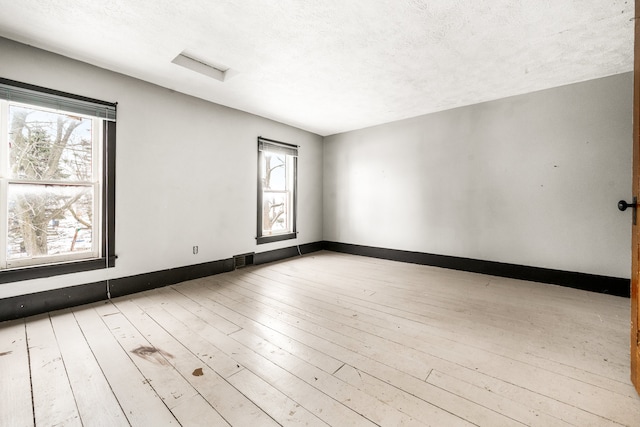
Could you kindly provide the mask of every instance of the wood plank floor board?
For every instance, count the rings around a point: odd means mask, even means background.
[[[462,397],[498,412],[506,415],[515,420],[518,420],[529,426],[537,426],[541,427],[552,426],[569,426],[570,423],[514,401],[505,399],[498,395],[494,394],[483,388],[461,381],[454,377],[433,370],[426,382]]]
[[[259,406],[265,409],[269,414],[278,424],[283,425],[328,426],[329,425],[283,393],[273,387],[267,382],[245,369],[231,376],[229,380],[238,390],[242,390],[245,395]]]
[[[374,375],[379,375],[383,378],[393,378],[393,382],[397,383],[398,380],[404,377],[401,387],[409,390],[416,395],[423,396],[428,400],[432,402],[437,401],[444,407],[457,413],[465,413],[462,408],[470,406],[468,401],[461,405],[455,405],[456,399],[449,395],[445,396],[440,393],[436,390],[426,390],[423,382],[413,376],[410,376],[403,372],[398,372],[397,368],[404,371],[411,362],[401,363],[395,367],[396,369],[391,369],[383,363],[378,363],[374,364],[364,358],[349,358],[343,355],[345,359],[358,364],[357,366],[365,366],[368,368],[361,368],[367,371],[373,369]],[[478,418],[479,412],[481,412],[478,407],[469,412],[470,419],[483,425],[500,425],[500,421],[492,419],[485,412],[484,416],[490,418]],[[514,421],[504,420],[504,424],[508,425]],[[368,354],[374,360],[379,358],[374,355]],[[357,352],[357,346],[351,349]],[[333,341],[337,341],[334,336]],[[348,348],[350,344],[345,344]],[[328,334],[319,334],[323,336]],[[454,365],[453,369],[457,368]],[[388,372],[393,371],[393,373]]]
[[[215,312],[207,313],[208,324],[214,327],[221,332],[225,334],[230,334],[242,328]],[[172,291],[174,287],[161,288],[154,292],[148,292],[147,294],[151,299],[155,299],[159,304],[163,304],[166,302],[161,298],[159,296]],[[200,311],[205,310],[205,308],[199,305],[191,305],[188,309],[194,314],[198,315]],[[199,281],[193,281],[196,285]]]
[[[159,365],[160,369],[177,374],[185,380],[181,382],[176,374],[176,378],[181,384],[174,388],[171,394],[175,399],[175,394],[186,388],[187,392],[186,401],[181,396],[169,405],[172,412],[182,425],[206,421],[211,426],[228,426],[229,424],[207,400],[211,398],[211,394],[222,391],[220,383],[225,381],[213,372],[207,370],[202,361],[195,356],[178,341],[168,333],[135,304],[125,298],[113,301],[116,306],[131,324],[149,344],[149,348],[157,351],[167,356],[155,359],[147,356],[143,360],[152,360],[153,365]],[[154,384],[170,385],[172,381],[168,381],[164,378],[157,378]],[[220,401],[223,396],[216,396],[215,401]],[[201,395],[207,395],[206,401]],[[116,326],[120,332],[122,327]],[[197,372],[202,375],[193,375]],[[109,316],[110,320],[115,316]],[[190,393],[192,387],[194,392]],[[151,377],[146,377],[151,381]]]
[[[593,400],[590,410],[604,417],[619,421],[623,423],[635,419],[639,408],[633,408],[629,413],[621,414],[616,409],[616,405],[624,406],[624,396],[612,396],[605,390],[580,384],[589,391],[583,395],[577,395],[569,392],[577,385],[568,380],[564,382],[558,381],[552,383],[542,381],[539,377],[542,372],[534,372],[530,366],[518,366],[514,361],[506,360],[504,365],[496,364],[492,357],[479,358],[475,355],[461,354],[449,354],[455,359],[463,358],[463,363],[459,363],[460,367],[466,364],[481,372],[489,371],[490,375],[509,380],[511,375],[520,376],[526,376],[537,379],[535,383],[529,384],[537,392],[550,395],[560,400],[570,397],[568,404],[573,405],[577,399]],[[459,367],[453,366],[447,360],[431,358],[429,362],[434,363],[437,368],[446,372],[455,372]],[[285,318],[289,315],[283,313],[288,309],[277,302],[271,301],[278,308],[272,308],[264,304],[264,309],[271,314],[280,318]],[[234,300],[239,301],[243,298],[250,298],[249,294],[237,289],[224,288],[224,292],[228,294],[232,292],[240,292],[241,296],[237,296]],[[254,300],[250,308],[259,311],[261,302]],[[375,337],[371,337],[374,341],[360,350],[366,352],[368,348],[374,348]],[[291,324],[300,323],[302,318],[292,318],[287,321]],[[381,342],[375,348],[384,348],[390,345],[386,342]],[[309,332],[318,334],[317,326],[314,324]],[[339,335],[333,335],[332,341],[337,342],[341,340]],[[413,358],[415,360],[424,360],[424,354]],[[414,349],[406,348],[403,353],[412,353]],[[359,340],[364,336],[357,332]],[[395,363],[388,360],[388,354],[386,363]],[[407,366],[406,362],[398,365]],[[403,369],[396,364],[396,368]],[[416,372],[409,372],[415,376]],[[527,372],[521,372],[522,368]],[[397,358],[402,359],[403,355]],[[331,331],[323,334],[335,332]],[[341,326],[342,331],[345,327]]]
[[[325,318],[314,315],[307,310],[287,305],[277,300],[263,298],[253,299],[250,293],[240,286],[222,289],[220,293],[228,294],[233,292],[245,298],[242,303],[251,311],[258,311],[293,326],[297,325],[312,334],[329,338],[332,342],[345,344],[348,348],[352,350],[384,362],[399,369],[404,370],[417,378],[425,378],[434,366],[427,362],[427,357],[417,357],[405,348],[400,353],[393,347],[394,343],[383,339],[379,340],[373,335],[367,332],[336,321],[332,318]]]
[[[172,365],[169,360],[176,357],[165,349],[152,346],[149,342],[125,317],[122,313],[107,316],[102,319],[122,348],[133,363],[151,385],[170,410],[180,405],[182,401],[199,394]]]
[[[132,362],[128,354],[124,351],[94,308],[105,304],[99,303],[73,309],[74,316],[84,335],[103,372],[131,425],[140,426],[148,425],[169,426],[178,426],[179,423],[161,399],[152,386]],[[109,302],[107,308],[115,311],[108,313],[103,312],[103,316],[119,315]]]
[[[403,412],[430,425],[455,426],[468,426],[475,425],[458,416],[444,410],[408,392],[389,383],[383,381],[355,368],[345,363],[334,375],[342,380],[380,400],[388,403]]]
[[[595,413],[620,422],[627,422],[634,419],[640,419],[640,408],[625,414],[618,413],[616,406],[622,399],[635,399],[611,394],[597,387],[582,386],[585,390],[585,395],[577,395],[568,393],[576,387],[572,379],[566,379],[558,378],[552,383],[546,380],[547,372],[525,364],[520,364],[516,361],[497,355],[490,357],[477,351],[472,355],[467,352],[459,351],[451,351],[447,349],[441,351],[437,356],[460,365],[470,367],[498,378],[506,379],[521,376],[540,379],[537,384],[531,383],[532,390],[542,393],[550,393],[550,396],[558,399],[569,398],[565,403],[582,406],[578,399],[585,399],[595,401],[591,406],[591,410]],[[405,352],[413,353],[415,346],[423,344],[422,340],[418,340],[412,344],[407,343],[409,348]],[[297,309],[288,309],[280,302],[273,302],[279,309],[293,312]],[[375,345],[377,340],[375,336],[369,335],[371,340],[370,344]],[[392,347],[386,342],[377,343],[387,348]],[[341,325],[343,333],[347,327]],[[362,337],[360,333],[356,332],[357,336]],[[250,294],[243,293],[246,297]],[[429,348],[433,347],[429,342]],[[415,355],[417,359],[421,355]]]
[[[577,317],[582,325],[591,321],[598,324],[599,320],[596,316],[583,316],[599,312],[603,316],[620,318],[620,312],[615,308],[624,309],[628,306],[624,298],[602,295],[602,297],[612,299],[608,305],[604,306],[593,303],[593,299],[588,297],[589,292],[570,289],[553,285],[535,283],[455,271],[451,275],[441,268],[438,273],[430,271],[427,276],[419,273],[426,268],[422,266],[379,260],[385,263],[384,269],[379,272],[371,272],[371,263],[366,262],[366,269],[359,269],[357,275],[348,278],[356,287],[359,282],[363,286],[370,287],[378,285],[378,291],[382,285],[384,291],[393,293],[395,288],[403,295],[409,295],[413,297],[428,296],[432,298],[448,298],[447,303],[480,302],[492,297],[498,305],[512,303],[521,310],[519,295],[512,292],[504,295],[500,285],[513,288],[514,284],[521,284],[521,291],[533,296],[542,296],[543,298],[532,298],[531,304],[535,309],[552,314],[554,308],[563,310],[563,324]],[[297,268],[285,263],[280,263],[268,271],[292,272],[298,277],[306,277],[312,280],[320,274],[324,278],[333,276],[339,279],[341,271],[336,267],[337,261],[331,257],[332,268],[325,268],[322,263],[328,261],[318,258],[307,258],[306,264]],[[565,300],[559,298],[560,293],[570,295],[571,299]],[[352,262],[344,267],[353,270],[354,263]],[[465,280],[457,276],[466,274]],[[470,286],[475,283],[480,286]]]
[[[351,364],[359,367],[375,376],[379,375],[391,384],[402,380],[402,388],[408,389],[411,393],[428,401],[437,401],[439,408],[452,413],[463,413],[472,422],[482,425],[507,425],[512,424],[514,420],[509,420],[502,416],[465,399],[461,399],[450,393],[430,386],[414,375],[407,374],[404,370],[415,371],[414,365],[421,365],[421,361],[408,358],[402,354],[388,352],[382,348],[377,349],[371,347],[365,349],[355,341],[346,336],[342,336],[328,329],[323,329],[314,324],[309,328],[309,324],[303,320],[293,319],[289,322],[279,320],[275,317],[282,317],[282,312],[268,310],[269,314],[261,311],[259,306],[248,306],[240,301],[244,298],[238,295],[234,298],[226,298],[227,302],[248,316],[257,315],[260,320],[268,323],[275,321],[272,327],[287,331],[292,336],[297,333],[287,326],[302,330],[307,337],[298,339],[319,338],[325,342],[321,344],[315,341],[315,345],[319,348],[325,348],[333,354]],[[428,375],[429,369],[425,368],[417,373],[422,379]],[[219,292],[232,292],[228,287]]]
[[[230,334],[242,328],[242,327],[220,313],[216,311],[209,310],[207,314],[208,322],[210,324],[223,333]],[[197,315],[201,310],[206,310],[206,307],[199,305],[190,304],[187,308],[195,314]],[[173,286],[159,289],[157,293],[161,294],[166,292],[170,293],[174,291],[184,284],[180,284]],[[197,279],[184,283],[192,286],[197,286],[204,282],[209,282],[213,279]],[[182,302],[186,302],[183,299]]]
[[[603,331],[607,326],[602,321],[603,312],[599,318],[590,311],[588,317],[578,311],[566,307],[555,317],[550,315],[548,305],[553,299],[545,298],[543,304],[536,304],[536,299],[531,299],[531,304],[523,308],[519,303],[522,297],[510,304],[505,303],[505,298],[482,293],[479,299],[475,300],[469,297],[479,289],[486,290],[488,286],[472,286],[465,282],[466,288],[460,288],[456,297],[455,292],[444,298],[440,297],[434,292],[425,293],[395,292],[386,288],[386,282],[371,280],[366,282],[368,287],[382,294],[384,302],[388,298],[400,298],[399,302],[420,303],[422,308],[426,308],[434,313],[445,313],[457,319],[462,320],[474,317],[475,312],[480,311],[484,316],[483,321],[496,327],[502,327],[506,322],[510,329],[518,328],[526,333],[531,333],[531,322],[522,313],[523,309],[536,314],[536,327],[542,327],[548,325],[566,329],[573,334],[583,334],[589,336],[590,331],[586,330],[590,321]],[[307,286],[312,284],[311,277],[321,277],[323,282],[335,282],[349,272],[339,274],[339,270],[333,269],[333,271],[318,271],[314,274],[310,272],[302,273],[295,279],[308,278]],[[257,271],[262,274],[268,274],[268,278],[277,279],[276,270],[281,275],[287,275],[281,271],[287,268],[281,265],[277,268]],[[360,298],[356,290],[350,288],[348,290],[332,289],[338,293],[347,291],[353,296]],[[445,288],[449,293],[454,286],[438,283],[437,291]],[[414,283],[413,288],[429,288],[423,283]],[[617,333],[611,338],[625,339],[616,328]],[[348,276],[350,281],[359,280],[360,270],[355,277]],[[486,302],[489,298],[494,303],[488,308]],[[620,323],[610,323],[613,330]],[[618,322],[623,318],[619,314],[616,318]],[[395,280],[404,280],[401,276]],[[579,330],[574,326],[582,326]],[[309,264],[304,265],[310,268]]]
[[[84,425],[112,427],[129,425],[127,419],[80,329],[73,314],[70,310],[50,313],[50,318],[65,366],[67,375],[74,394],[78,411]]]
[[[599,421],[594,421],[595,417],[591,417],[590,423],[594,423],[595,422],[597,426],[597,423],[606,423],[607,421],[603,419],[599,419]],[[526,403],[532,401],[532,396],[529,396],[522,400]],[[576,420],[581,420],[580,423],[588,422],[583,418],[577,417]],[[565,408],[563,412],[567,412],[567,407],[565,404]],[[459,369],[455,371],[458,373],[461,371]],[[554,410],[550,412],[557,412],[554,408]],[[540,397],[542,396],[537,396]]]
[[[380,260],[372,261],[384,263],[385,268],[370,279],[383,281],[387,279],[402,283],[413,289],[422,291],[430,296],[442,294],[450,298],[450,303],[459,300],[466,301],[471,296],[479,296],[482,301],[490,300],[499,306],[506,303],[514,305],[518,311],[531,308],[546,315],[539,319],[543,323],[548,316],[548,311],[561,310],[559,326],[568,325],[571,330],[574,318],[581,327],[592,322],[602,331],[601,319],[613,319],[612,327],[616,332],[616,336],[621,336],[618,327],[619,321],[626,321],[629,299],[601,294],[595,301],[592,293],[553,285],[529,282],[442,269],[428,270],[428,275],[420,274],[424,266],[391,262]],[[366,269],[359,269],[357,277],[360,281],[364,275],[370,274],[371,264],[366,257],[353,257],[366,264]],[[470,286],[472,280],[462,280],[463,277],[470,278],[478,278],[478,284],[486,282],[486,286]],[[305,263],[303,271],[308,277],[314,266]],[[322,274],[336,270],[324,268],[320,265],[314,268]],[[526,307],[522,307],[521,302],[523,293],[530,297]],[[277,268],[287,268],[286,264],[281,263]],[[607,304],[601,304],[599,300],[607,301]],[[313,260],[323,261],[321,257]],[[429,286],[432,282],[436,286]],[[518,292],[514,292],[514,286]]]
[[[206,312],[199,312],[202,318],[176,303],[170,302],[165,302],[164,309],[179,320],[199,331],[200,338],[213,342],[230,357],[237,361],[238,364],[251,372],[242,376],[253,375],[270,385],[274,390],[263,392],[269,395],[284,394],[292,400],[302,405],[319,418],[333,425],[339,425],[342,421],[346,425],[374,425],[373,423],[341,403],[322,393],[318,393],[315,388],[271,361],[226,335],[207,322]],[[155,297],[156,302],[161,298]],[[269,407],[262,410],[268,411]],[[229,378],[237,375],[233,374]]]
[[[35,317],[26,324],[33,395],[35,424],[40,425],[50,425],[81,426],[82,424],[76,403],[49,316],[46,314]]]
[[[34,425],[34,416],[32,402],[29,362],[25,324],[24,320],[0,323],[0,426],[8,426],[25,427]]]
[[[255,266],[98,303],[16,321],[0,323],[0,426],[86,425],[285,426],[291,425],[336,426],[572,426],[640,427],[640,400],[628,379],[628,299],[548,285],[371,258],[323,251],[279,262]]]
[[[227,378],[244,368],[238,364],[235,360],[227,355],[214,343],[202,339],[199,333],[203,331],[203,328],[210,326],[198,324],[189,325],[182,322],[165,310],[169,306],[164,289],[160,289],[138,295],[131,300],[142,309],[169,333],[183,344],[195,355],[219,375],[223,378]]]
[[[264,340],[243,330],[231,335],[234,339],[257,352],[281,367],[332,398],[346,405],[379,425],[426,425],[412,418],[406,414],[373,395],[365,393],[336,377],[317,368]],[[448,414],[443,413],[442,423],[455,421]],[[437,408],[431,407],[432,416],[439,412]]]
[[[426,378],[433,366],[424,361],[427,357],[413,358],[404,351],[399,353],[391,351],[383,346],[375,346],[371,344],[372,339],[367,337],[362,331],[351,332],[340,324],[336,324],[330,320],[325,323],[305,318],[304,313],[300,318],[289,312],[297,309],[285,307],[276,301],[270,301],[269,304],[245,296],[244,302],[237,302],[235,308],[239,310],[241,305],[245,306],[243,310],[248,313],[255,312],[303,330],[308,333],[328,340],[352,351],[380,361],[399,370],[403,370],[417,378]],[[225,288],[218,293],[225,294],[243,290]],[[271,303],[276,306],[268,305]]]
[[[178,301],[185,309],[194,304],[199,304],[212,312],[216,312],[227,318],[231,319],[243,329],[251,332],[280,347],[319,368],[327,372],[333,373],[344,363],[332,357],[315,349],[293,340],[289,337],[250,319],[218,303],[209,297],[212,291],[199,283],[192,283],[188,282],[180,286],[174,287],[175,295],[166,295],[175,301]]]
[[[182,427],[196,427],[200,426],[213,427],[227,427],[231,425],[219,414],[212,414],[211,409],[211,404],[203,395],[196,395],[187,399],[181,404],[171,409],[174,415],[180,422]]]
[[[523,335],[532,333],[531,325],[524,320],[512,319],[506,314],[496,317],[495,313],[499,306],[498,302],[489,307],[485,307],[479,312],[473,311],[468,304],[458,301],[456,306],[447,305],[443,307],[442,301],[436,301],[432,298],[425,300],[417,298],[400,297],[388,292],[372,291],[368,294],[359,292],[355,290],[334,289],[333,291],[340,295],[367,303],[376,304],[380,306],[401,307],[406,306],[408,312],[419,313],[424,317],[429,315],[434,322],[450,323],[473,326],[473,322],[476,316],[480,314],[483,316],[483,321],[487,326],[499,331],[504,329],[508,332],[518,332]],[[273,271],[259,271],[264,277],[270,280],[287,280],[291,278]]]
[[[438,333],[442,328],[427,327],[427,325],[397,316],[382,316],[378,310],[349,307],[345,308],[329,302],[331,297],[318,295],[307,297],[310,293],[281,285],[269,281],[269,288],[262,290],[270,295],[278,295],[279,301],[294,301],[298,307],[301,300],[313,305],[313,312],[319,313],[323,310],[330,310],[337,317],[341,317],[343,323],[371,331],[377,327],[385,329],[394,336],[401,337],[407,333],[410,339],[415,336],[421,336],[421,342],[428,342],[431,349],[440,346],[447,349],[451,349],[461,345],[474,347],[480,351],[488,351],[501,357],[506,357],[517,360],[589,383],[631,397],[635,396],[635,391],[628,384],[585,371],[566,364],[560,363],[535,355],[502,346],[487,347],[484,343],[491,342],[486,339],[468,338],[451,341],[451,331],[446,331],[445,338],[440,338],[444,333]],[[236,281],[239,285],[253,289],[261,282],[245,277],[240,281]],[[607,363],[602,363],[605,358],[599,360],[601,365],[612,366]],[[376,314],[368,316],[366,309]],[[362,322],[367,322],[365,326],[358,326]],[[594,369],[594,362],[588,366]]]
[[[589,412],[589,408],[582,408],[562,402],[542,394],[534,392],[520,385],[518,385],[480,373],[467,370],[459,370],[454,373],[448,373],[453,378],[468,383],[470,387],[478,387],[503,398],[514,401],[525,406],[552,416],[576,426],[591,426],[596,427],[628,425],[632,426],[636,423],[623,424],[610,420]]]
[[[220,353],[213,357],[211,355],[221,351],[199,336],[186,335],[187,340],[182,334],[181,328],[171,314],[162,308],[153,305],[143,304],[144,311],[170,333],[174,336],[181,339],[189,351],[200,359],[205,367],[202,368],[202,372],[192,372],[204,380],[207,384],[199,388],[200,392],[215,409],[232,425],[263,425],[268,426],[277,424],[270,416],[256,405],[240,391],[231,385],[226,379],[245,369],[235,361],[228,359],[233,365],[233,370],[227,367],[228,363],[220,364]],[[221,366],[224,377],[217,371]],[[142,300],[137,298],[133,301],[137,304]]]
[[[615,344],[620,344],[607,341],[608,345],[599,347],[605,347],[608,351],[603,355],[590,355],[591,362],[584,361],[581,366],[600,372],[592,375],[590,379],[583,378],[591,373],[586,370],[584,376],[576,379],[588,382],[592,382],[596,385],[607,387],[607,382],[611,386],[613,391],[618,391],[624,394],[630,395],[635,393],[626,383],[627,372],[623,365],[628,365],[628,357],[613,354],[610,349],[617,348]],[[518,348],[511,348],[512,357],[516,359],[516,355],[527,357],[530,355],[532,359],[542,359],[537,362],[549,365],[545,361],[556,364],[558,372],[566,372],[567,361],[577,360],[579,361],[584,359],[577,359],[576,355],[584,354],[584,352],[580,353],[574,349],[571,354],[559,355],[565,363],[549,360],[550,354],[548,350],[543,357],[536,354],[531,354],[526,347],[523,352],[522,345],[527,346],[531,349],[534,344],[528,345],[535,339],[530,335],[521,334],[517,336],[505,333],[503,342],[512,343],[521,343]],[[430,327],[433,332],[447,333],[449,340],[453,334],[454,338],[456,333],[452,331],[450,325],[428,325],[422,313],[413,315],[413,320],[417,321],[421,326],[421,328]],[[484,339],[473,334],[459,337],[458,341],[472,345],[474,341],[480,343],[479,348],[487,347],[485,343],[491,343],[491,339]],[[543,344],[556,350],[553,355],[558,357],[557,350],[559,346],[553,342],[549,343],[545,337],[545,343]],[[402,316],[411,317],[413,313],[401,312],[396,310],[392,313],[398,316],[399,320],[402,320]],[[367,307],[367,309],[377,312],[386,308],[373,304]],[[614,382],[608,382],[601,377],[609,371],[608,377],[615,377]],[[476,329],[476,335],[485,333],[489,333],[485,327],[480,330]],[[608,360],[613,358],[622,359],[622,363],[616,363],[612,360]],[[458,322],[455,322],[455,327],[459,329],[465,328]],[[545,330],[541,330],[540,334],[544,337],[548,336]],[[473,332],[474,326],[469,324],[466,328]],[[626,335],[619,332],[615,336]],[[621,324],[618,324],[618,328],[621,329]],[[513,336],[513,340],[508,338]],[[565,351],[567,346],[565,341]],[[539,349],[535,353],[540,353]],[[538,343],[538,349],[541,347]],[[351,307],[355,307],[354,303]],[[624,340],[619,343],[626,342]]]
[[[626,377],[628,368],[615,367],[614,372],[607,377],[580,369],[565,363],[560,363],[527,351],[521,347],[517,349],[496,344],[487,339],[483,339],[476,334],[463,336],[456,333],[455,329],[438,327],[390,314],[385,316],[378,310],[351,304],[336,304],[333,296],[312,292],[304,289],[270,281],[269,290],[279,292],[287,296],[279,297],[281,301],[291,301],[300,298],[322,309],[327,309],[332,311],[355,324],[359,321],[365,321],[373,325],[389,329],[399,334],[408,334],[413,336],[425,335],[430,345],[437,344],[447,347],[457,342],[466,346],[470,346],[521,361],[604,388],[629,396],[635,395],[635,391],[626,383],[611,379],[611,377]],[[613,364],[603,362],[607,355],[598,360],[598,364],[593,363],[588,364],[588,368],[595,371],[612,368]],[[252,285],[255,281],[250,277],[245,276],[242,281]],[[562,358],[565,362],[575,360],[566,355]],[[557,355],[557,346],[555,353],[550,356]],[[516,341],[504,339],[509,342]]]
[[[361,413],[374,421],[383,425],[410,425],[415,421],[403,416],[396,410],[379,401],[377,403],[364,394],[360,394],[357,390],[348,390],[345,384],[336,384],[335,379],[325,372],[305,361],[290,354],[244,329],[229,335],[253,350],[262,349],[259,353],[288,371],[301,378],[314,387],[320,389],[339,401],[349,401],[348,406],[352,407],[356,412]],[[334,371],[340,367],[336,366]],[[243,338],[238,340],[238,336]]]

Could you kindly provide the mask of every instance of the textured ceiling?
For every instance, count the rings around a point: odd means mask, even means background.
[[[97,1],[75,0],[0,0],[0,36],[26,43],[198,97],[272,119],[324,135],[328,135],[433,112],[629,71],[633,61],[633,0],[273,0],[117,0]],[[231,69],[223,83],[170,62],[183,51],[192,57]]]

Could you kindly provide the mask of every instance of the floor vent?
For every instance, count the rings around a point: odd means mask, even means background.
[[[234,269],[242,268],[253,264],[253,261],[254,253],[248,253],[246,254],[236,255],[233,257],[234,263]]]

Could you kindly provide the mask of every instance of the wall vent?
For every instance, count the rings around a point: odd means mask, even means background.
[[[196,58],[189,54],[182,52],[171,61],[173,63],[220,81],[224,81],[230,68],[220,65],[206,62]]]
[[[234,269],[237,269],[245,267],[253,264],[254,253],[248,253],[246,254],[235,255],[233,256],[234,264]]]

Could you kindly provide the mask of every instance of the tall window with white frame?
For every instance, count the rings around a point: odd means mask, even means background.
[[[298,146],[258,137],[258,200],[257,243],[259,244],[297,238],[296,224],[297,192],[297,168]]]
[[[112,233],[108,226],[108,200],[107,187],[113,184],[107,161],[107,142],[110,138],[115,144],[115,123],[108,125],[115,120],[115,105],[0,79],[0,208],[2,212],[0,226],[0,280],[13,270],[20,269],[22,275],[12,277],[9,281],[39,276],[24,276],[24,268],[48,266],[46,275],[105,267],[109,262],[108,235]],[[69,263],[102,260],[92,266],[86,264],[77,268],[69,267]],[[65,268],[58,273],[50,267],[63,264]]]

